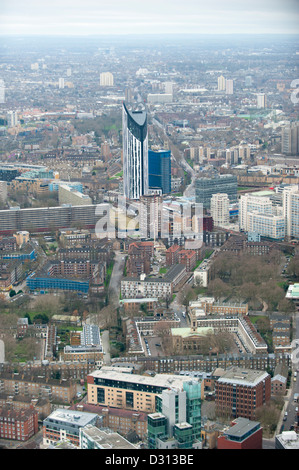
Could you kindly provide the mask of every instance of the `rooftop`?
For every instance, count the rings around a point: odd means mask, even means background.
[[[242,385],[251,386],[249,387],[255,386],[269,375],[267,372],[261,370],[245,369],[233,366],[226,370],[222,377],[218,379],[218,382],[223,383],[228,383]]]

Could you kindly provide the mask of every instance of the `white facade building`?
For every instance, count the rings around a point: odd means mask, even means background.
[[[227,194],[223,193],[217,193],[212,195],[211,202],[211,215],[213,219],[214,225],[219,226],[228,225],[229,223],[229,199]]]
[[[148,145],[147,122],[147,115],[145,111],[129,111],[124,102],[123,107],[123,182],[124,196],[129,199],[139,200],[140,196],[148,194]]]
[[[110,72],[104,72],[100,74],[100,86],[113,86],[114,84],[114,78],[112,73]]]

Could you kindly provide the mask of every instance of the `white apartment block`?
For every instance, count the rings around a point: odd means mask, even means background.
[[[5,181],[0,181],[0,202],[4,203],[7,199],[7,182]]]
[[[248,227],[247,232],[254,232],[260,234],[261,236],[268,237],[274,239],[284,239],[285,235],[285,221],[283,215],[267,214],[262,214],[257,211],[253,211],[248,213],[247,226]]]
[[[222,226],[230,224],[229,223],[229,198],[227,194],[223,193],[217,193],[212,195],[211,202],[211,215],[213,219],[214,225],[218,226]]]
[[[249,231],[248,226],[248,214],[254,211],[262,214],[271,215],[273,212],[273,207],[272,202],[269,197],[260,196],[256,196],[251,194],[246,194],[241,196],[239,203],[239,226],[240,230]]]
[[[114,78],[112,73],[110,72],[104,72],[100,74],[100,86],[113,86],[114,84]]]

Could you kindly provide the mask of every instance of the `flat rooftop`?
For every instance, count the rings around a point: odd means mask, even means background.
[[[261,370],[245,369],[237,367],[232,367],[227,369],[225,373],[218,380],[218,382],[223,383],[228,383],[242,385],[250,386],[252,387],[257,385],[261,381],[265,379],[269,374],[266,372]]]
[[[247,436],[249,432],[256,430],[254,429],[260,427],[260,423],[256,421],[252,421],[248,419],[240,417],[235,420],[235,424],[223,433],[225,433],[225,434],[238,439],[238,440],[242,440],[242,436]]]
[[[138,448],[128,441],[118,433],[107,430],[100,429],[93,425],[89,425],[84,428],[84,433],[90,437],[104,449],[130,449],[128,450],[134,449]]]
[[[129,374],[116,371],[113,371],[109,368],[102,367],[101,369],[94,371],[88,375],[95,378],[113,380],[123,382],[128,382],[138,384],[150,385],[155,386],[159,386],[163,388],[174,388],[182,390],[184,382],[188,382],[191,380],[199,382],[199,379],[195,378],[186,377],[177,375],[165,374],[157,374],[153,377],[149,376],[133,374]]]

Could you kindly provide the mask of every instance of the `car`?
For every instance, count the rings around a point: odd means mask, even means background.
[[[287,420],[287,416],[284,416],[283,419],[283,421],[286,421]]]

